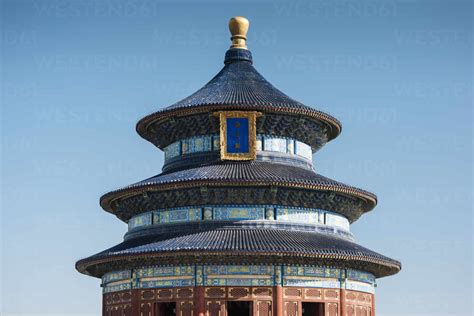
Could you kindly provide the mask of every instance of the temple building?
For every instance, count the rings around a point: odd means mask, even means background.
[[[290,98],[272,85],[254,68],[252,54],[247,48],[246,38],[249,22],[244,17],[234,17],[229,22],[232,43],[225,55],[223,69],[202,88],[187,98],[141,119],[135,126],[139,135],[164,151],[164,166],[158,175],[103,195],[100,200],[101,207],[129,225],[122,243],[76,262],[78,272],[102,279],[103,301],[103,315],[182,316],[214,316],[255,315],[298,316],[375,315],[374,292],[377,278],[393,275],[401,270],[401,263],[356,244],[349,225],[375,207],[378,200],[374,194],[333,180],[317,173],[312,161],[312,155],[341,133],[341,123],[333,117]]]

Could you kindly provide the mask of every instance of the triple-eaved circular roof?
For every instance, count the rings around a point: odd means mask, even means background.
[[[135,235],[129,235],[122,243],[76,263],[76,269],[83,273],[99,277],[108,272],[140,266],[158,265],[232,263],[242,264],[265,263],[314,265],[355,268],[381,277],[397,273],[401,267],[400,262],[381,255],[355,243],[352,239],[295,226],[284,228],[265,224],[263,219],[262,224],[256,223],[252,228],[243,221],[234,221],[232,225],[207,227],[205,221],[193,223],[198,229],[194,231],[188,231],[182,227],[177,231],[155,233],[151,230]],[[100,203],[103,208],[125,221],[136,215],[145,212],[177,207],[215,205],[276,205],[317,208],[334,211],[347,217],[350,222],[357,220],[361,215],[375,207],[377,199],[374,194],[330,179],[320,175],[310,168],[274,161],[200,161],[187,169],[174,169],[115,191],[110,192],[101,197]],[[252,65],[252,55],[246,48],[244,35],[233,34],[240,28],[231,28],[233,44],[226,54],[224,68],[202,88],[188,97],[140,120],[136,127],[138,133],[162,150],[174,142],[190,137],[219,134],[219,123],[213,112],[220,111],[249,110],[262,112],[255,125],[258,134],[294,139],[309,145],[314,152],[341,133],[341,123],[334,117],[305,105],[289,97],[269,83]],[[207,226],[223,224],[211,222]]]

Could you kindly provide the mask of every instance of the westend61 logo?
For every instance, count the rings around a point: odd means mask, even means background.
[[[345,72],[349,72],[354,70],[363,71],[371,71],[396,72],[398,68],[398,59],[396,55],[368,55],[346,54],[298,54],[282,55],[276,54],[274,57],[278,69],[286,70],[307,71]]]
[[[326,0],[320,1],[311,1],[307,0],[295,1],[280,1],[278,0],[274,2],[274,11],[277,15],[284,16],[312,17],[327,18],[350,17],[359,17],[363,18],[370,17],[393,17],[397,16],[397,3],[394,1],[368,1],[340,0],[330,1]]]
[[[118,1],[106,0],[88,0],[84,1],[66,0],[58,0],[50,1],[37,1],[33,2],[36,14],[41,17],[62,18],[102,17],[117,17],[128,18],[151,17],[157,16],[159,12],[158,8],[162,3],[161,1],[145,0]]]
[[[96,71],[103,72],[126,71],[143,71],[158,70],[160,61],[160,57],[155,55],[148,56],[146,55],[130,55],[108,54],[54,54],[56,55],[36,56],[34,59],[38,70],[44,71],[46,70],[58,72],[63,72],[74,71],[81,72]]]
[[[196,28],[191,29],[187,28],[170,30],[165,30],[158,28],[153,31],[153,40],[161,45],[173,45],[189,47],[196,46],[202,47],[203,46],[210,47],[208,46],[222,47],[228,42],[227,33],[223,30]],[[276,46],[277,44],[277,36],[278,34],[276,29],[264,29],[259,31],[256,31],[248,41],[249,45],[257,45],[265,47]]]

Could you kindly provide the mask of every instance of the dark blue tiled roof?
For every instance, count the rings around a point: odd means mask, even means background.
[[[265,111],[276,111],[314,117],[331,126],[331,139],[337,136],[341,129],[341,123],[334,117],[305,105],[291,98],[276,88],[261,75],[252,65],[252,56],[250,51],[239,49],[231,49],[226,52],[225,67],[203,87],[191,95],[170,106],[164,108],[141,119],[137,124],[137,131],[147,139],[149,125],[167,115],[174,115],[178,110],[197,109],[202,107],[204,112],[211,111],[210,107],[221,110],[230,109],[249,109]]]
[[[173,109],[198,106],[203,105],[227,105],[250,106],[269,105],[277,107],[306,109],[313,110],[313,109],[289,97],[271,84],[253,67],[252,63],[242,57],[232,56],[234,62],[229,61],[217,75],[202,88],[190,96],[162,110],[165,111]],[[231,58],[229,53],[228,52],[227,59]]]
[[[296,182],[302,182],[310,184],[316,184],[340,186],[346,186],[346,185],[318,174],[311,169],[270,162],[252,161],[246,162],[228,162],[202,166],[195,168],[182,170],[170,173],[164,173],[140,182],[131,186],[149,184],[161,184],[173,182],[203,180],[211,180],[234,181],[244,182],[249,181],[273,181]]]
[[[139,238],[125,241],[118,245],[79,262],[82,265],[106,258],[112,260],[117,257],[141,255],[157,255],[170,254],[177,255],[181,252],[189,253],[194,252],[199,253],[203,252],[218,253],[238,253],[239,255],[264,253],[269,254],[283,254],[289,258],[293,256],[312,256],[337,260],[354,260],[363,261],[382,266],[394,273],[399,271],[401,264],[397,261],[386,257],[346,239],[339,238],[332,235],[313,232],[279,230],[275,229],[218,229],[173,237],[168,239]],[[381,276],[380,272],[374,271],[376,275]]]
[[[372,201],[370,204],[372,209],[376,203],[376,196],[370,192],[350,186],[341,183],[318,174],[310,169],[275,163],[256,161],[250,161],[248,162],[228,162],[210,165],[168,173],[164,173],[112,192],[105,194],[101,199],[101,203],[107,210],[107,201],[125,192],[144,187],[166,185],[187,182],[194,182],[229,183],[247,184],[290,185],[297,185],[310,187],[317,187],[323,190],[333,190],[348,194],[356,195]]]

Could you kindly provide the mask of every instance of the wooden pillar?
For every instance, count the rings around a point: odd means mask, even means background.
[[[105,316],[106,316],[106,294],[103,294],[102,297],[102,315]]]
[[[132,314],[130,315],[140,315],[140,298],[141,300],[140,294],[140,290],[133,289],[135,290],[131,290],[131,305],[132,303],[131,310]]]
[[[282,316],[284,315],[283,310],[283,287],[281,286],[275,286],[275,292],[273,306],[275,306],[275,316]]]
[[[371,316],[375,316],[376,315],[375,310],[375,294],[371,294],[371,298],[372,306]]]
[[[205,316],[206,313],[205,300],[204,286],[198,286],[196,287],[195,288],[195,299],[194,303],[195,309],[194,315],[197,316]]]
[[[345,298],[346,294],[344,289],[341,289],[340,292],[340,315],[342,316],[346,316],[346,302]]]

